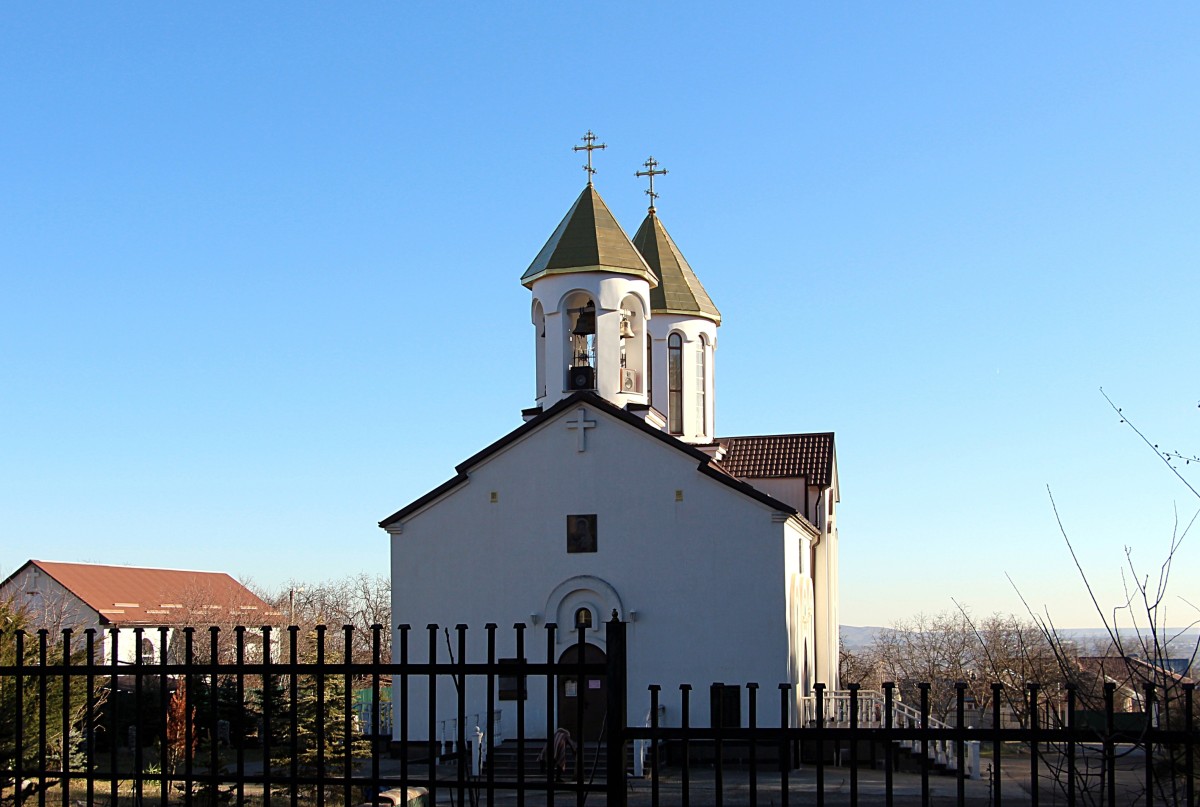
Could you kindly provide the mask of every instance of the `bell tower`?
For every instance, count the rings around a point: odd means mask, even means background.
[[[668,172],[651,156],[644,164],[646,170],[637,172],[637,176],[649,177],[649,212],[631,241],[653,271],[657,282],[650,291],[651,313],[647,362],[652,368],[648,403],[666,416],[668,432],[687,443],[706,444],[715,441],[715,399],[714,360],[721,315],[657,215],[655,204],[654,178]]]
[[[651,305],[651,290],[659,284],[652,270],[617,222],[593,185],[592,151],[604,148],[589,131],[575,151],[587,151],[588,183],[521,278],[522,284],[531,290],[536,362],[536,402],[544,408],[580,390],[592,390],[618,406],[647,403],[648,366],[647,339]]]

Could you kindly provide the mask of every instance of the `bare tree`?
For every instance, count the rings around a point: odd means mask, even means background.
[[[379,625],[381,661],[390,662],[391,654],[390,605],[390,581],[384,576],[361,573],[350,577],[321,582],[289,581],[277,592],[263,596],[290,622],[308,631],[319,623],[336,629],[349,624],[353,629],[353,646],[355,658],[365,660],[372,658],[373,626]]]
[[[1038,614],[1024,603],[1073,697],[1077,715],[1102,714],[1108,709],[1137,711],[1142,716],[1137,725],[1148,728],[1181,729],[1186,721],[1187,692],[1194,684],[1172,668],[1171,660],[1182,655],[1192,667],[1200,650],[1200,638],[1185,638],[1200,622],[1200,608],[1188,599],[1170,595],[1171,570],[1183,541],[1200,516],[1200,511],[1183,521],[1177,516],[1165,556],[1154,575],[1142,572],[1128,546],[1122,576],[1124,597],[1110,608],[1102,605],[1081,562],[1051,492],[1050,501],[1065,546],[1108,637],[1107,646],[1098,655],[1084,656],[1077,653],[1072,642],[1057,629],[1048,610]],[[1181,749],[1146,746],[1145,751],[1161,762],[1152,779],[1153,793],[1130,793],[1129,798],[1153,796],[1158,804],[1179,805],[1186,799],[1185,758]],[[1052,786],[1064,792],[1070,782],[1082,804],[1102,804],[1105,790],[1105,772],[1098,763],[1084,761],[1072,770],[1051,764],[1045,777]],[[1186,469],[1198,457],[1174,450],[1164,450],[1148,438],[1101,389],[1102,395],[1116,414],[1164,464],[1195,498],[1200,499],[1200,492],[1179,470],[1180,461]],[[1185,625],[1172,627],[1167,620],[1168,604],[1183,603],[1190,615]],[[1063,722],[1076,716],[1061,714]],[[1197,719],[1194,702],[1192,720]]]

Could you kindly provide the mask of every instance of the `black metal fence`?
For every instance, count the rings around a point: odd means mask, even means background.
[[[562,663],[554,625],[544,626],[544,661],[528,661],[525,625],[514,626],[515,659],[497,658],[497,625],[485,626],[486,652],[469,660],[466,626],[426,626],[425,635],[400,625],[392,660],[383,659],[380,625],[370,633],[370,658],[355,658],[353,628],[332,635],[320,625],[311,633],[184,628],[172,645],[163,627],[155,660],[143,658],[140,631],[131,663],[121,663],[114,632],[105,664],[97,662],[97,631],[0,635],[0,804],[219,804],[308,805],[415,802],[462,805],[585,803],[708,804],[981,804],[1196,805],[1196,760],[1200,747],[1191,683],[1163,692],[1147,685],[1144,703],[1175,699],[1177,722],[1166,723],[1153,707],[1129,720],[1114,710],[1111,683],[1100,719],[1079,720],[1070,690],[1061,725],[1039,722],[1038,689],[1028,691],[1029,725],[1006,729],[1000,716],[1000,685],[994,685],[993,729],[966,728],[962,685],[951,726],[931,718],[927,685],[905,719],[890,683],[879,693],[817,691],[801,706],[788,684],[778,685],[778,721],[760,726],[764,693],[755,682],[736,688],[712,684],[706,725],[691,725],[693,688],[679,684],[677,725],[663,725],[661,708],[669,694],[650,685],[646,721],[629,721],[625,624],[615,621],[605,624],[605,661],[586,662],[584,630],[579,630],[574,660]],[[569,766],[557,766],[547,742],[564,719],[557,698],[559,680],[598,678],[605,684],[602,742],[580,743]],[[527,680],[544,682],[544,722],[526,719],[526,697],[503,701],[513,727],[510,770],[497,764],[501,744],[492,723],[502,690],[526,692]],[[383,690],[390,686],[395,740],[380,735]],[[438,702],[439,682],[452,682],[452,703]],[[485,719],[469,721],[469,704],[482,701]],[[425,660],[413,661],[410,646],[423,638]],[[583,724],[583,697],[574,698],[578,726]],[[738,719],[724,718],[732,694]],[[536,751],[542,764],[526,764]],[[421,737],[409,730],[423,721]]]

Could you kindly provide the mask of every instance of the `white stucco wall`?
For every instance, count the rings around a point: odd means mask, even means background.
[[[428,623],[451,627],[461,622],[471,626],[468,661],[486,659],[485,623],[498,623],[497,657],[514,655],[513,622],[538,623],[527,631],[527,659],[546,660],[544,627],[548,599],[565,580],[584,574],[607,582],[616,594],[586,586],[576,599],[596,606],[602,621],[614,607],[629,624],[629,716],[640,723],[649,707],[648,684],[661,684],[667,724],[679,724],[679,683],[694,685],[691,719],[696,724],[707,724],[709,683],[761,684],[759,720],[770,726],[778,716],[777,683],[794,680],[794,626],[789,615],[788,586],[802,563],[799,541],[783,514],[698,472],[697,460],[592,407],[583,407],[595,427],[586,431],[586,451],[579,451],[578,431],[565,428],[579,413],[572,408],[471,470],[469,481],[402,522],[392,536],[393,622],[412,624],[410,659],[425,660]],[[570,555],[566,549],[566,515],[597,514],[598,552]],[[526,715],[529,736],[541,735],[546,697],[538,679],[531,678]],[[409,737],[425,735],[423,681],[411,688]],[[468,713],[483,713],[486,697],[480,680],[471,682]],[[440,714],[450,716],[454,708],[454,686],[446,680],[438,693]],[[507,732],[514,731],[515,702],[501,702]],[[603,648],[602,623],[588,638]],[[439,658],[447,659],[444,639],[439,640]],[[564,636],[555,649],[559,654],[571,640]]]

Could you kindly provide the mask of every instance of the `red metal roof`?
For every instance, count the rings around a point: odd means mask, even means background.
[[[226,573],[30,560],[29,564],[35,566],[98,612],[104,622],[119,624],[150,624],[231,622],[260,625],[265,616],[275,614],[268,604]]]
[[[782,478],[805,477],[810,485],[827,488],[832,482],[834,454],[834,433],[809,433],[731,437],[722,437],[717,441],[725,451],[719,462],[724,469],[737,478]]]

